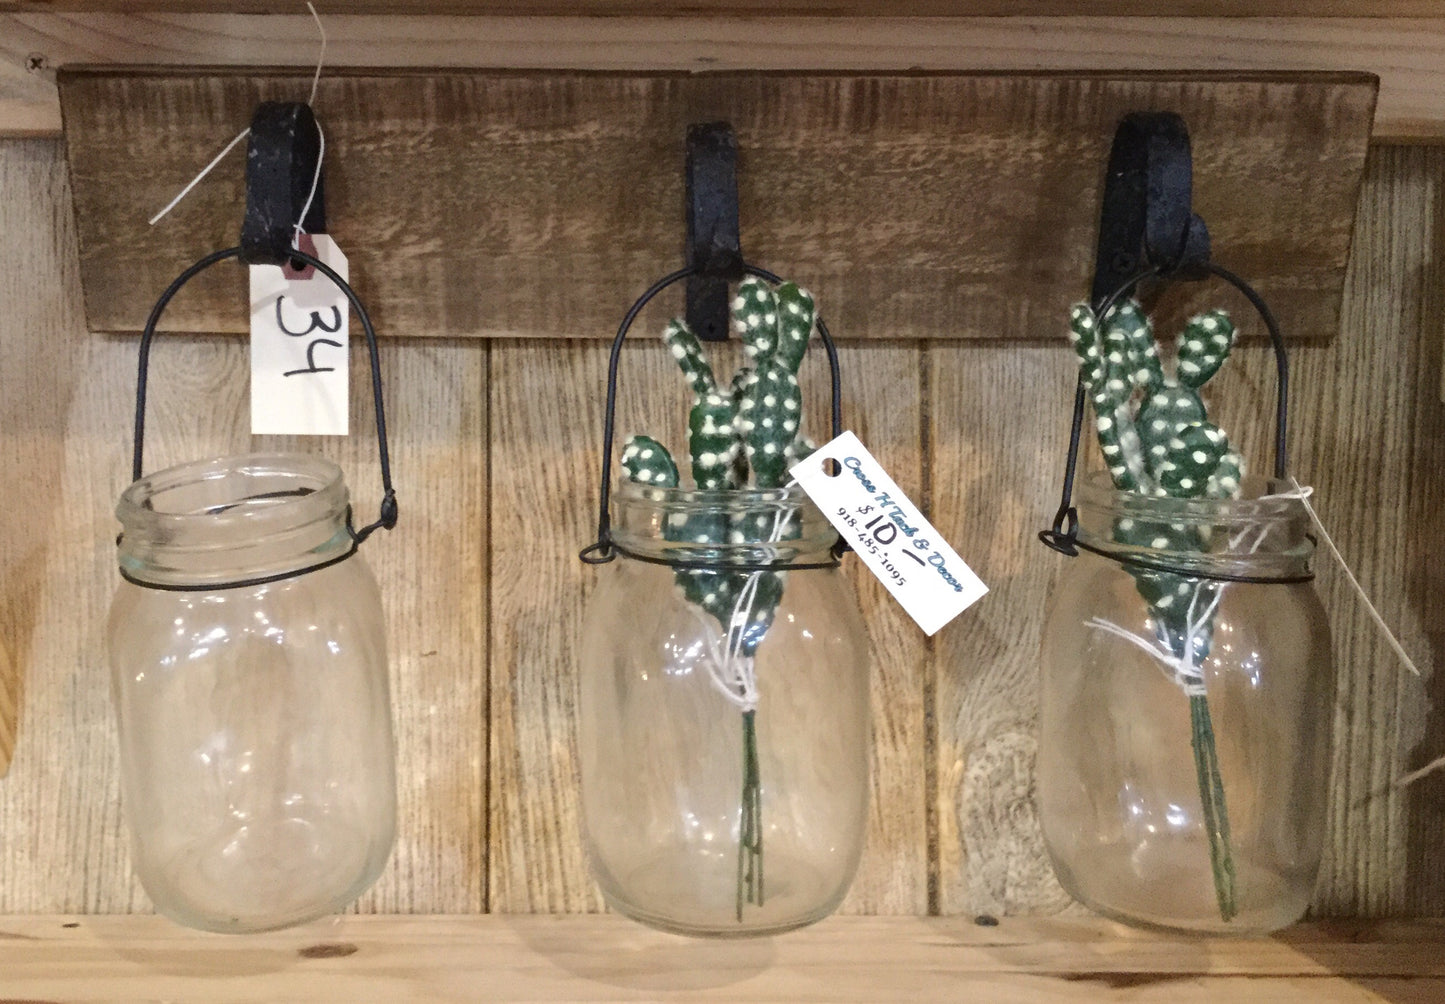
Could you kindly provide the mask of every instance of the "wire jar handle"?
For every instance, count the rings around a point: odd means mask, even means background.
[[[615,414],[618,375],[621,349],[632,325],[643,308],[662,291],[678,282],[703,273],[701,266],[690,265],[664,276],[647,289],[632,305],[624,316],[612,345],[609,361],[601,465],[601,477],[596,540],[579,552],[579,557],[585,564],[604,564],[614,559],[619,549],[612,538],[610,507],[612,454],[615,437]],[[836,346],[823,318],[820,314],[816,319],[816,326],[827,355],[830,372],[831,407],[830,416],[832,439],[842,434],[840,370]],[[771,271],[743,262],[742,274],[778,284],[782,279]],[[724,567],[734,570],[748,570],[748,566],[729,563],[725,566],[690,562],[689,567]],[[835,558],[842,552],[835,544]],[[814,567],[792,564],[790,568]],[[816,567],[832,567],[833,562]]]
[[[345,554],[283,575],[205,585],[206,589],[231,588],[261,584],[303,574],[350,557],[364,540],[379,528],[392,529],[397,523],[398,507],[391,475],[378,345],[373,325],[367,312],[354,290],[332,267],[306,251],[292,248],[287,255],[310,266],[337,286],[347,299],[361,322],[368,345],[383,494],[378,519],[357,529],[352,524],[350,506],[347,512],[347,528],[352,544]],[[192,278],[220,262],[243,256],[243,247],[237,246],[207,255],[183,271],[160,296],[149,315],[140,342],[134,428],[132,476],[134,482],[142,480],[149,357],[152,342],[161,316],[173,298]],[[190,587],[158,586],[151,583],[137,583],[153,588],[181,589]],[[121,576],[131,580],[122,568]]]

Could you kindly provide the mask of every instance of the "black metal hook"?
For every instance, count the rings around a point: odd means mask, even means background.
[[[1203,220],[1192,211],[1192,157],[1187,127],[1180,115],[1164,112],[1130,113],[1120,121],[1113,140],[1102,199],[1094,281],[1091,298],[1095,305],[1135,275],[1151,269],[1161,276],[1199,277],[1198,268],[1210,260],[1209,232]]]
[[[687,132],[685,166],[686,192],[686,265],[694,271],[687,277],[685,314],[688,325],[702,341],[725,341],[728,337],[729,285],[743,278],[745,265],[740,246],[739,206],[736,169],[738,143],[730,125],[725,122],[690,125]]]
[[[324,175],[317,175],[322,143],[319,126],[309,105],[297,102],[262,102],[253,113],[248,142],[246,169],[246,208],[240,237],[241,259],[248,264],[282,265],[292,259],[293,240],[298,223],[308,234],[325,233]]]
[[[1193,281],[1216,276],[1237,289],[1257,311],[1268,332],[1276,360],[1277,386],[1274,477],[1281,482],[1287,477],[1287,426],[1289,374],[1287,350],[1278,323],[1261,295],[1236,274],[1210,261],[1210,238],[1204,221],[1191,211],[1192,164],[1187,128],[1182,118],[1172,113],[1133,113],[1122,119],[1114,138],[1102,202],[1099,240],[1091,304],[1100,322],[1141,283],[1151,279]],[[1087,403],[1087,393],[1081,376],[1077,384],[1061,499],[1051,528],[1039,532],[1039,540],[1055,551],[1073,557],[1082,549],[1128,564],[1181,572],[1200,578],[1247,582],[1295,582],[1309,579],[1234,576],[1156,566],[1135,557],[1078,541],[1078,512],[1071,503]]]

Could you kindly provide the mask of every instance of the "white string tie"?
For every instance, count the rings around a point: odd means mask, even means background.
[[[180,191],[167,205],[149,219],[148,225],[153,226],[170,212],[223,160],[230,151],[250,134],[249,125],[234,138],[194,177]],[[320,49],[307,105],[314,106],[328,43],[327,36],[319,15],[310,1],[305,4],[313,17],[320,35]],[[293,233],[293,247],[299,238],[305,217],[311,206],[318,187],[325,144],[318,121],[317,125],[320,142],[317,164],[310,191]]]

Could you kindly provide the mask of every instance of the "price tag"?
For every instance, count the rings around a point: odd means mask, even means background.
[[[249,267],[251,318],[251,434],[348,435],[349,397],[348,352],[349,304],[339,287],[310,267],[299,272],[283,266],[253,265]],[[349,281],[348,260],[328,235],[302,235],[300,245]]]
[[[851,431],[844,433],[789,470],[794,478],[872,572],[927,634],[932,635],[987,592],[987,587],[942,538]],[[826,461],[837,461],[837,474],[828,474]]]

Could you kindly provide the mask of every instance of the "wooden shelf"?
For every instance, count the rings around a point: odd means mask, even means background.
[[[350,14],[657,17],[997,17],[1009,16],[1298,17],[1412,17],[1445,16],[1439,0],[1024,0],[893,0],[887,4],[867,0],[570,0],[349,0],[343,7]],[[296,14],[297,0],[17,0],[0,0],[0,12],[152,12],[230,14]]]
[[[1438,1002],[1445,997],[1445,923],[1305,924],[1268,939],[1180,939],[1138,932],[1098,919],[1005,919],[997,926],[979,926],[969,919],[839,917],[777,938],[706,942],[661,934],[614,916],[493,916],[340,917],[283,933],[234,937],[197,934],[152,916],[25,916],[0,918],[0,990],[7,998],[79,1001],[122,1000],[341,1001],[529,1000],[624,1001],[661,999],[779,1001],[1008,1001],[1255,1002]]]

